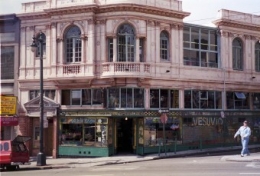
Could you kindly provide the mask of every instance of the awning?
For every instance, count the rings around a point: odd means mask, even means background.
[[[244,93],[240,92],[235,92],[236,97],[239,99],[246,99],[246,97]]]
[[[18,124],[18,118],[13,116],[0,116],[0,125],[3,126],[17,126]]]

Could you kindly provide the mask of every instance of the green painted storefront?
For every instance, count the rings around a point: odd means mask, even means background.
[[[63,115],[59,117],[59,138],[58,157],[98,157],[115,155],[121,153],[130,153],[140,155],[163,152],[174,152],[197,149],[202,149],[218,147],[224,147],[240,145],[239,139],[234,140],[233,136],[235,132],[245,119],[249,121],[252,132],[250,144],[260,144],[260,111],[224,111],[225,118],[221,117],[221,111],[170,110],[167,114],[167,122],[164,130],[160,118],[161,114],[156,110],[90,110],[84,111],[62,111]],[[165,139],[165,145],[163,145],[163,139]],[[70,132],[74,129],[74,133]]]

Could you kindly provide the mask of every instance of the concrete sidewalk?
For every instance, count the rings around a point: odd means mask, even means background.
[[[135,162],[139,162],[152,160],[159,159],[168,158],[183,157],[195,155],[205,154],[209,155],[213,154],[226,152],[231,151],[237,151],[237,155],[228,155],[221,158],[222,161],[232,161],[245,162],[260,161],[260,152],[256,153],[253,153],[249,156],[241,157],[240,154],[241,146],[235,146],[233,147],[223,147],[211,149],[195,150],[184,151],[173,153],[164,153],[148,155],[144,156],[132,155],[118,155],[109,157],[89,158],[59,158],[55,159],[47,157],[46,166],[36,166],[36,157],[31,157],[31,165],[21,166],[19,168],[30,169],[40,169],[67,168],[86,167],[99,166],[111,164],[119,164]],[[248,149],[260,151],[260,145],[251,145]]]

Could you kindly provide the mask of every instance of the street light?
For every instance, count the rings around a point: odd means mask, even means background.
[[[44,111],[43,94],[43,33],[41,32],[38,37],[37,42],[35,36],[33,38],[33,42],[31,45],[31,50],[35,52],[37,48],[38,47],[39,47],[40,53],[40,149],[38,154],[37,155],[37,166],[42,166],[46,165],[46,157],[44,153],[43,152],[43,125]]]

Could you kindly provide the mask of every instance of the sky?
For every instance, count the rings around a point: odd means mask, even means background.
[[[218,11],[218,10],[223,9],[238,11],[246,13],[250,13],[256,15],[260,15],[260,0],[182,0],[183,11],[188,12],[192,13],[191,14],[190,16],[185,18],[184,22],[188,23],[192,23],[194,24],[211,26],[214,24],[210,23],[217,17]],[[22,8],[21,3],[24,2],[37,1],[39,0],[0,0],[0,14],[20,13]]]

